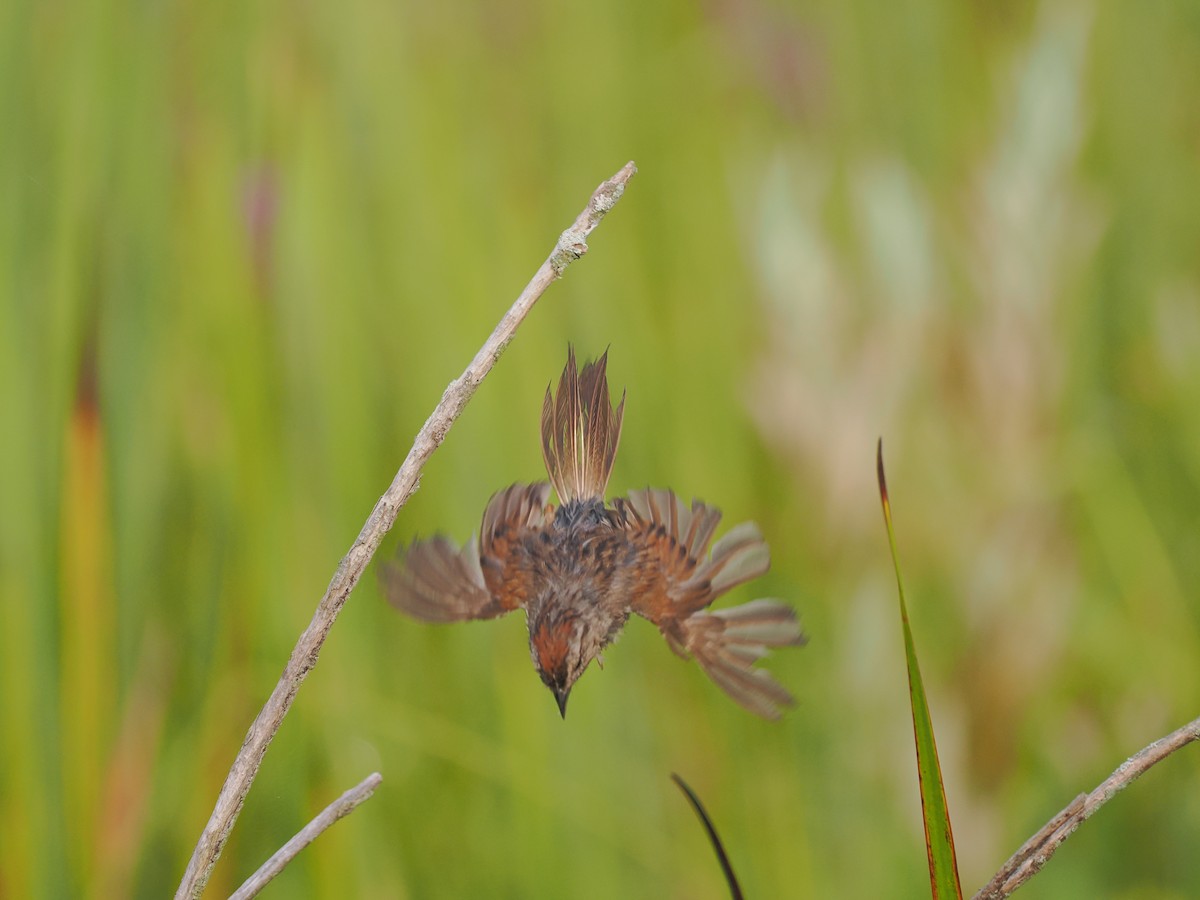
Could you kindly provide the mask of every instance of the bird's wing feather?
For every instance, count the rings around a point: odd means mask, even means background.
[[[540,483],[529,485],[515,485],[494,495],[485,511],[480,535],[471,539],[462,549],[443,536],[417,541],[380,568],[380,580],[388,601],[405,613],[428,622],[451,622],[496,617],[523,605],[528,586],[521,567],[515,564],[514,545],[525,535],[547,524],[552,515],[546,504],[550,485]]]
[[[430,539],[417,541],[399,551],[395,559],[380,567],[380,581],[388,601],[402,611],[416,618],[430,622],[449,622],[493,617],[505,612],[488,591],[482,575],[476,539],[472,538],[461,550],[448,538],[436,536]]]
[[[792,608],[774,600],[756,600],[741,606],[710,613],[703,611],[720,595],[767,572],[770,552],[756,525],[746,522],[731,529],[707,552],[721,515],[719,511],[695,500],[689,509],[670,491],[645,489],[616,502],[617,513],[632,543],[639,547],[632,583],[637,585],[636,596],[629,598],[632,610],[658,625],[673,650],[685,658],[694,656],[707,673],[733,700],[758,715],[774,719],[793,699],[767,672],[753,667],[772,647],[802,644],[804,639]]]
[[[705,608],[723,593],[766,572],[769,567],[769,550],[757,527],[749,522],[738,525],[718,541],[707,556],[710,543],[721,517],[720,511],[695,500],[688,508],[672,491],[648,489],[629,493],[627,498],[615,501],[618,515],[631,541],[639,547],[640,572],[636,583],[650,587],[634,606],[634,611],[656,622],[661,618],[678,619]]]
[[[554,519],[554,508],[548,504],[550,485],[544,481],[531,484],[515,484],[493,496],[484,514],[480,534],[480,561],[483,578],[488,590],[502,605],[504,611],[524,607],[534,587],[532,573],[520,545],[524,540],[548,527]]]

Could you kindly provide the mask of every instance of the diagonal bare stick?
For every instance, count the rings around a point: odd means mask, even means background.
[[[324,831],[337,821],[347,815],[371,796],[382,780],[380,773],[373,773],[356,786],[345,792],[336,800],[328,806],[282,847],[230,896],[230,900],[249,900],[258,894],[283,868]]]
[[[340,611],[403,506],[417,488],[420,472],[480,384],[512,339],[517,328],[547,287],[562,275],[567,266],[587,252],[587,237],[619,199],[636,168],[632,161],[598,187],[574,224],[561,234],[553,250],[459,378],[450,383],[433,413],[421,428],[408,455],[387,490],[378,501],[349,551],[342,559],[310,623],[296,643],[281,678],[251,726],[227,776],[209,820],[201,834],[175,896],[179,900],[199,897],[225,844],[268,747],[290,707],[303,680],[316,663],[323,644]]]
[[[1062,843],[1101,806],[1151,767],[1190,742],[1200,740],[1200,717],[1150,744],[1121,764],[1109,777],[1090,793],[1079,795],[1026,842],[1004,865],[991,881],[974,896],[972,900],[1000,900],[1007,897],[1041,869]]]

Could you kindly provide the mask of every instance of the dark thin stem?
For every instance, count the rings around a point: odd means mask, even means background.
[[[678,774],[672,773],[671,778],[681,789],[704,826],[706,830],[721,867],[733,900],[743,900],[743,895],[723,845],[703,805],[696,794]]]

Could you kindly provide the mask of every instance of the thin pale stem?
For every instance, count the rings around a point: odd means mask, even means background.
[[[231,895],[230,900],[248,900],[256,895],[294,858],[318,836],[337,821],[347,815],[371,796],[382,780],[380,773],[373,773],[356,786],[345,792],[335,801],[328,806],[282,847]]]
[[[1187,744],[1200,739],[1200,717],[1152,743],[1121,764],[1109,777],[1090,793],[1079,795],[1026,842],[1004,865],[988,884],[975,895],[973,900],[999,900],[1007,897],[1041,869],[1064,841],[1087,819],[1109,800],[1151,767]]]
[[[199,897],[225,844],[268,747],[286,715],[303,680],[313,668],[332,625],[403,506],[417,488],[420,472],[478,387],[513,338],[515,331],[549,285],[563,274],[567,266],[587,252],[587,237],[619,199],[636,169],[632,161],[598,187],[574,223],[561,234],[553,250],[459,378],[450,383],[437,406],[418,433],[408,455],[393,480],[372,511],[351,548],[341,560],[309,624],[296,643],[278,683],[251,726],[227,776],[209,820],[201,834],[175,896],[179,900]]]

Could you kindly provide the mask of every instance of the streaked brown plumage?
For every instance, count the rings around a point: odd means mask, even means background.
[[[687,507],[672,491],[644,489],[605,504],[604,496],[620,436],[625,395],[614,411],[608,394],[605,354],[579,371],[570,347],[557,392],[547,388],[542,411],[542,447],[550,483],[515,484],[490,498],[479,534],[460,550],[444,536],[416,542],[380,571],[388,601],[414,617],[435,623],[490,618],[522,607],[526,612],[533,662],[544,683],[552,690],[564,717],[570,689],[591,661],[616,638],[632,612],[656,624],[673,650],[684,658],[694,657],[711,678],[738,703],[758,715],[775,719],[793,700],[787,691],[754,664],[772,647],[804,643],[792,608],[768,598],[713,612],[705,611],[719,595],[768,571],[768,548],[754,523],[739,524],[708,549],[722,514],[697,500]],[[558,508],[548,503],[551,485],[559,496]]]

